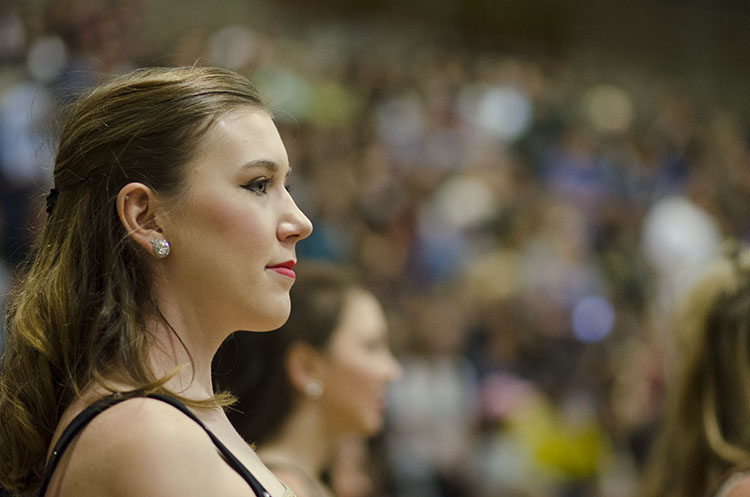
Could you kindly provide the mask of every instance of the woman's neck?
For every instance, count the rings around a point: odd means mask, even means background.
[[[293,412],[283,426],[279,434],[260,447],[258,454],[267,464],[289,464],[295,466],[317,480],[330,462],[337,440],[326,427],[320,412],[312,406],[302,406]]]
[[[165,280],[154,289],[159,306],[160,315],[154,317],[146,324],[153,341],[150,356],[151,366],[157,378],[175,374],[165,385],[171,391],[188,398],[205,399],[213,396],[213,386],[211,374],[211,362],[222,341],[233,331],[225,329],[229,323],[220,323],[216,316],[208,315],[200,310],[193,299],[170,287]]]
[[[151,356],[151,363],[154,370],[160,377],[171,374],[178,368],[182,368],[165,386],[172,391],[187,398],[205,399],[213,396],[213,386],[211,374],[211,363],[214,355],[225,338],[232,332],[231,323],[222,321],[221,317],[208,312],[196,302],[193,295],[186,294],[184,290],[170,284],[166,278],[154,287],[160,311],[147,325],[154,338]]]
[[[160,322],[152,322],[149,328],[154,341],[150,351],[150,363],[156,378],[171,376],[165,385],[170,391],[195,400],[207,399],[213,396],[213,388],[211,376],[211,361],[218,344],[207,344],[200,330],[191,330],[183,326],[175,320],[169,320],[170,326]]]

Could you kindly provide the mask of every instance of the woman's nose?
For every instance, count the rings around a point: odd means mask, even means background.
[[[301,211],[294,201],[291,196],[288,196],[289,202],[289,210],[280,223],[278,229],[278,238],[282,241],[292,241],[296,242],[306,238],[312,233],[313,227],[311,222],[307,216]]]
[[[402,376],[403,370],[401,365],[395,357],[391,354],[389,354],[389,361],[388,365],[387,374],[388,381],[394,381],[398,379]]]

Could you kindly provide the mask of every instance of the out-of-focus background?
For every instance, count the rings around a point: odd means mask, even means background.
[[[631,495],[660,414],[664,378],[673,348],[668,328],[670,307],[728,236],[747,241],[750,231],[750,183],[748,133],[750,50],[743,41],[750,26],[750,6],[741,0],[521,1],[230,0],[0,0],[0,297],[7,291],[35,229],[44,221],[44,195],[50,186],[57,111],[80,91],[105,76],[148,65],[222,65],[247,74],[271,101],[295,171],[291,191],[315,225],[313,236],[299,245],[299,256],[357,265],[389,311],[393,346],[405,374],[392,388],[385,433],[370,443],[365,466],[373,495],[399,497],[570,497]],[[341,497],[363,497],[354,490],[368,486],[340,484]]]

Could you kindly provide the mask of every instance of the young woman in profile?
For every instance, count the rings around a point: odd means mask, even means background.
[[[54,168],[54,187],[48,198],[48,218],[35,245],[27,270],[10,296],[6,316],[7,340],[0,373],[0,483],[17,492],[50,497],[197,496],[292,495],[266,467],[231,425],[223,410],[231,397],[213,392],[210,364],[221,342],[235,330],[264,331],[276,329],[287,319],[290,309],[289,291],[294,281],[295,244],[312,232],[309,220],[299,211],[284,185],[290,170],[286,151],[268,110],[246,78],[222,68],[146,68],[111,80],[77,99],[64,120]]]
[[[292,308],[290,318],[282,328],[271,334],[248,334],[231,336],[220,348],[215,366],[217,383],[239,397],[237,406],[228,415],[240,433],[249,441],[258,445],[258,454],[267,466],[292,488],[299,497],[324,497],[332,495],[322,476],[330,466],[338,444],[349,437],[367,437],[376,434],[382,426],[387,384],[400,376],[400,367],[389,350],[385,315],[375,296],[364,288],[350,272],[340,266],[306,263],[291,294]]]
[[[667,378],[667,408],[661,433],[655,445],[644,473],[638,495],[642,497],[750,497],[750,250],[736,250],[713,264],[693,287],[679,307],[674,328],[676,349],[673,355],[676,362],[670,370],[675,374]]]

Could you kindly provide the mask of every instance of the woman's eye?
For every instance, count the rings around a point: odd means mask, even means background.
[[[246,189],[252,191],[256,193],[266,193],[269,182],[269,179],[259,179],[261,180],[256,180],[249,183],[242,187]]]

